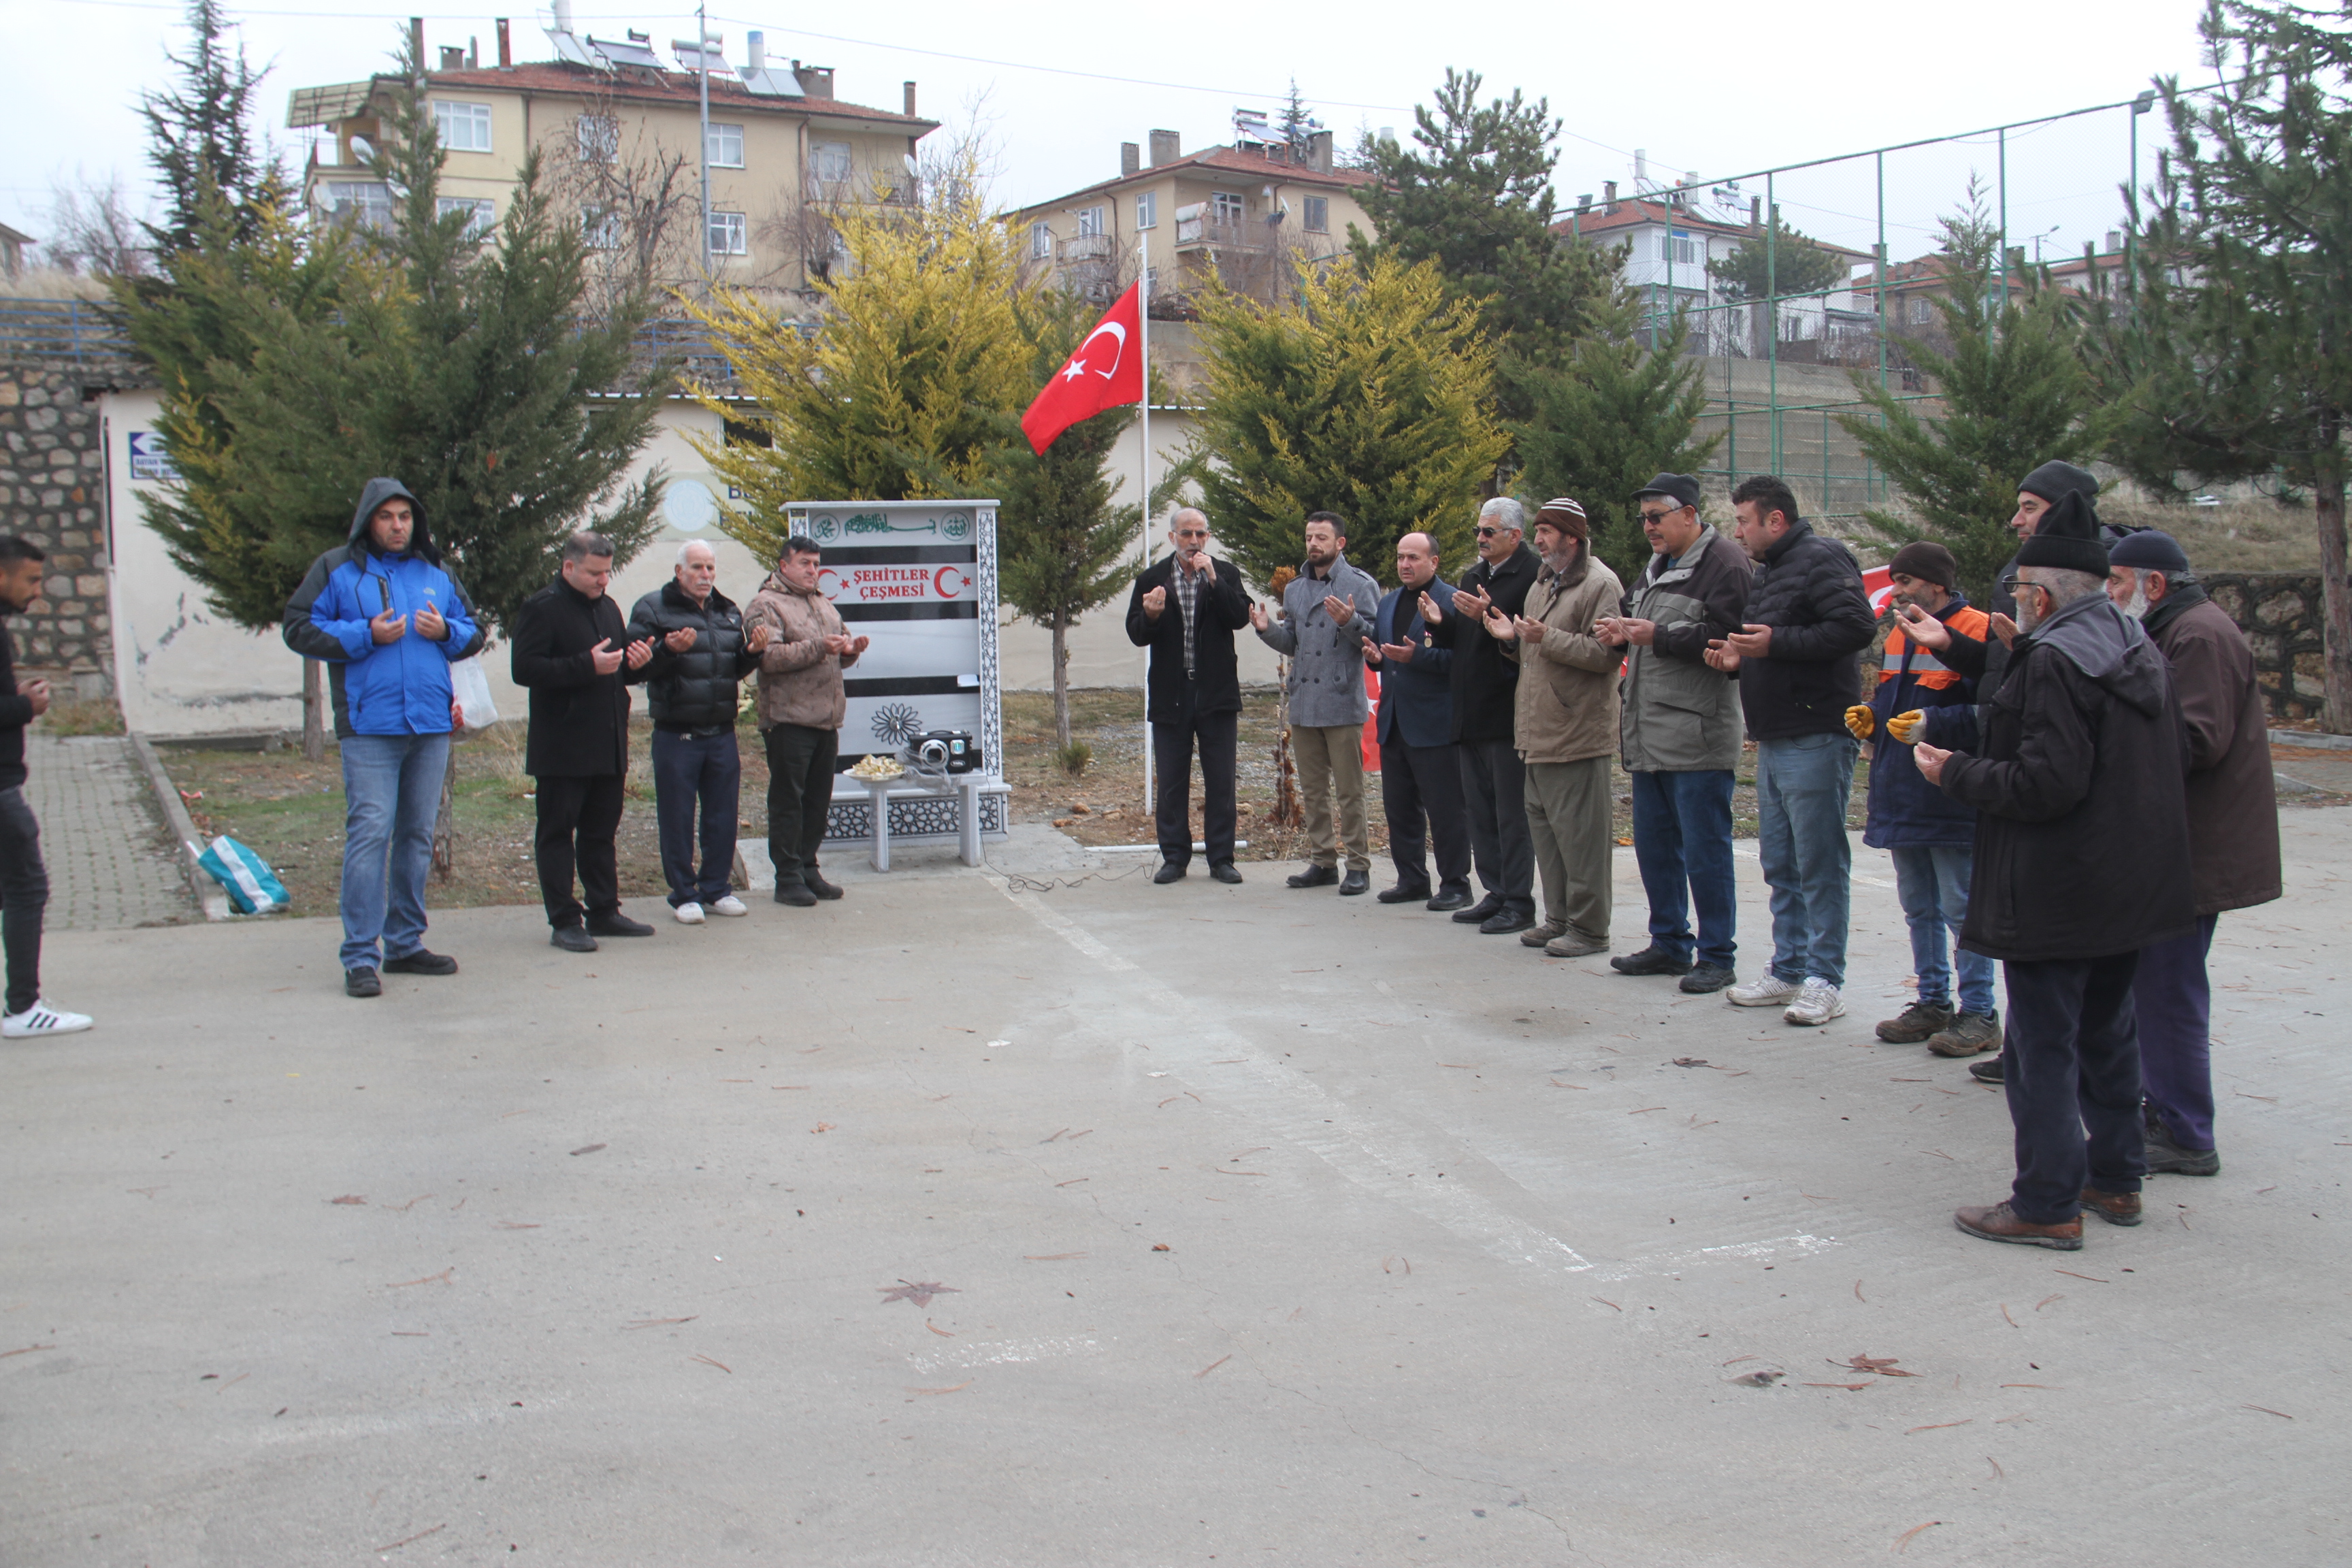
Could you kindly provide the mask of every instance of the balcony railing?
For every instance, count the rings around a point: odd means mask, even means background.
[[[130,339],[98,302],[82,300],[0,299],[0,352],[14,352],[43,359],[62,359],[81,362],[121,359],[131,353]]]
[[[1114,237],[1108,235],[1097,234],[1077,236],[1059,240],[1059,260],[1065,265],[1108,261],[1117,258],[1118,247]]]
[[[1176,242],[1179,251],[1203,248],[1233,248],[1247,247],[1257,243],[1257,238],[1245,223],[1219,223],[1206,217],[1179,218],[1177,225]]]

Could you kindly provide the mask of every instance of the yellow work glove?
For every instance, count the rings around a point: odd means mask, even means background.
[[[1843,718],[1846,728],[1857,740],[1869,741],[1876,726],[1873,710],[1868,705],[1855,705],[1846,710]]]
[[[1891,717],[1886,725],[1888,734],[1899,743],[1911,744],[1916,739],[1926,718],[1923,710],[1914,710]]]

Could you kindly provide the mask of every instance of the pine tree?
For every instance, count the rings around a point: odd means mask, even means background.
[[[1853,376],[1858,397],[1876,416],[1839,415],[1839,423],[1911,504],[1909,516],[1873,508],[1863,514],[1862,531],[1891,547],[1924,538],[1951,549],[1966,590],[1981,600],[2017,544],[2010,527],[2020,479],[2047,460],[2087,461],[2102,446],[2104,423],[2077,353],[2079,334],[2060,297],[2028,272],[2021,289],[2004,304],[1998,290],[2000,237],[1972,180],[1966,205],[1941,223],[1940,273],[1947,293],[1935,300],[1953,348],[1948,356],[1916,343],[1908,350],[1921,370],[1937,383],[1941,416],[1930,416],[1865,373]]]
[[[1578,342],[1565,368],[1531,368],[1517,372],[1530,417],[1512,429],[1522,467],[1521,487],[1533,504],[1555,496],[1573,497],[1585,508],[1594,553],[1628,583],[1651,555],[1632,494],[1658,472],[1689,472],[1703,465],[1723,438],[1722,432],[1694,441],[1696,422],[1706,407],[1701,361],[1683,355],[1688,324],[1680,317],[1649,346],[1639,340],[1640,300],[1622,289],[1603,326]]]
[[[1016,314],[1021,267],[1013,236],[987,211],[973,178],[942,180],[913,214],[872,204],[845,204],[835,216],[851,265],[820,287],[826,307],[820,330],[809,337],[748,292],[720,291],[709,302],[684,301],[688,313],[709,331],[753,407],[706,387],[695,393],[705,406],[770,438],[768,446],[691,437],[716,474],[743,496],[741,505],[721,503],[721,528],[770,561],[786,536],[789,504],[822,499],[933,499],[984,493],[1018,432],[1013,418],[1033,393],[1031,352]]]
[[[1297,264],[1297,302],[1271,310],[1233,294],[1213,294],[1204,301],[1199,332],[1204,357],[1203,395],[1187,467],[1220,539],[1247,576],[1260,584],[1299,560],[1304,518],[1312,510],[1332,510],[1347,520],[1349,560],[1384,581],[1393,581],[1395,542],[1407,531],[1429,531],[1457,561],[1466,555],[1483,487],[1507,444],[1491,412],[1494,352],[1478,330],[1475,304],[1448,299],[1445,282],[1433,260],[1410,267],[1385,254],[1366,263]]]
[[[283,174],[275,158],[256,146],[251,121],[255,97],[268,71],[252,71],[240,42],[231,50],[227,18],[217,0],[188,0],[187,24],[194,38],[187,56],[165,53],[184,82],[177,89],[142,92],[140,111],[149,130],[149,158],[163,188],[167,205],[163,223],[146,226],[157,250],[168,251],[194,246],[204,226],[207,191],[216,191],[226,199],[236,239],[252,240],[282,195]]]
[[[1125,405],[1069,426],[1040,456],[1021,443],[1007,456],[996,489],[1002,500],[999,514],[1000,595],[1004,604],[1050,631],[1057,744],[1066,750],[1070,745],[1066,634],[1083,616],[1106,603],[1128,584],[1128,555],[1141,532],[1143,507],[1112,502],[1121,484],[1106,472],[1106,462],[1122,434],[1136,422],[1138,409]],[[1098,307],[1059,290],[1038,290],[1021,300],[1020,317],[1032,348],[1031,395],[1058,371],[1095,322]]]
[[[1385,254],[1409,265],[1433,259],[1442,271],[1448,300],[1473,300],[1484,330],[1503,356],[1534,364],[1559,367],[1612,297],[1619,253],[1551,233],[1555,197],[1550,184],[1560,122],[1549,116],[1547,99],[1528,103],[1519,90],[1478,107],[1481,75],[1448,68],[1433,110],[1416,105],[1412,146],[1368,139],[1358,156],[1380,181],[1360,190],[1358,198],[1376,228],[1376,238],[1350,228],[1350,250],[1362,262]]]
[[[1850,272],[1844,259],[1784,222],[1775,211],[1769,233],[1751,233],[1731,255],[1708,260],[1706,269],[1726,299],[1735,302],[1812,294],[1845,284]]]
[[[2352,582],[2347,582],[2346,503],[2352,408],[2352,40],[2320,10],[2212,0],[2200,24],[2221,84],[2192,97],[2171,78],[2158,81],[2175,136],[2156,193],[2160,205],[2135,247],[2137,273],[2121,297],[2093,306],[2090,362],[2102,391],[2118,402],[2119,426],[2106,455],[2158,493],[2178,494],[2182,475],[2202,483],[2242,479],[2307,491],[2313,500],[2326,600],[2324,724],[2330,732],[2352,733]]]
[[[1285,142],[1294,149],[1302,149],[1320,127],[1303,99],[1295,78],[1290,80],[1288,93],[1280,113],[1278,130]]]

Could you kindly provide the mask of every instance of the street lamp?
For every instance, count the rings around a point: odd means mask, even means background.
[[[2152,110],[2157,96],[2154,89],[2142,90],[2131,102],[2129,121],[2130,171],[2126,189],[2126,216],[2125,279],[2126,289],[2137,286],[2133,262],[2139,218],[2137,198],[2137,120]]]

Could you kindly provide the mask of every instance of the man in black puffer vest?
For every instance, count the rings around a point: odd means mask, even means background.
[[[747,635],[740,608],[715,588],[716,554],[707,542],[692,541],[679,547],[673,582],[642,597],[633,608],[628,636],[632,642],[650,639],[655,650],[646,676],[661,858],[674,916],[680,924],[703,923],[707,913],[740,917],[749,911],[733,892],[730,880],[737,839],[740,767],[736,731],[740,682],[756,668],[770,634],[767,626],[754,626]],[[695,860],[697,805],[700,805],[700,868]]]

